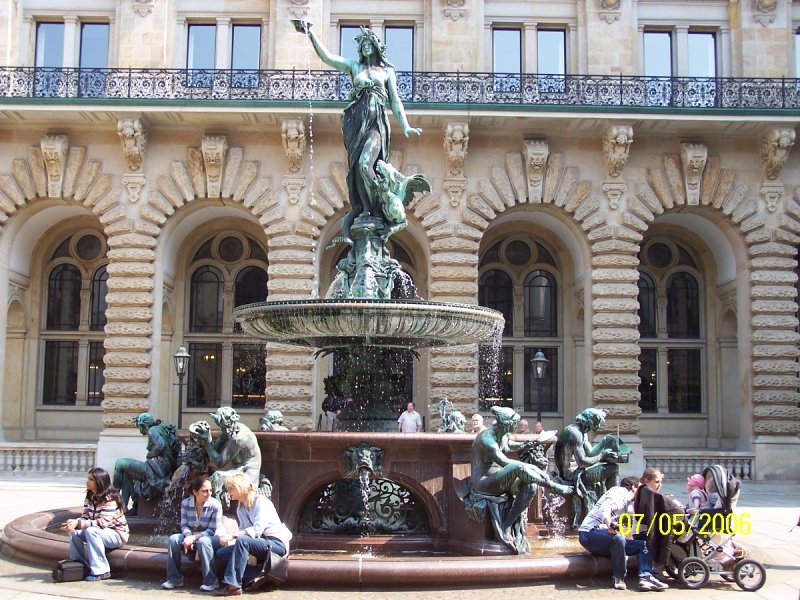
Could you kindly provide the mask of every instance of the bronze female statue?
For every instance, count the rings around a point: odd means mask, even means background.
[[[343,137],[348,156],[347,186],[352,209],[343,221],[343,234],[346,241],[350,242],[350,227],[357,216],[382,216],[382,197],[378,184],[378,161],[389,162],[390,127],[386,109],[388,103],[405,136],[420,135],[422,130],[410,126],[398,93],[396,70],[386,57],[386,46],[372,30],[361,26],[361,32],[356,38],[359,55],[357,60],[349,59],[331,53],[319,40],[308,22],[295,20],[293,24],[298,31],[307,34],[316,53],[324,63],[350,76],[353,87],[350,96],[350,103],[344,110],[342,121]]]

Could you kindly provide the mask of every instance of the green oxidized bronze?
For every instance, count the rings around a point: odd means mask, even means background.
[[[386,47],[371,29],[362,27],[356,39],[359,55],[357,60],[345,58],[331,53],[319,40],[307,21],[293,20],[296,31],[307,34],[316,53],[324,63],[350,76],[353,87],[349,103],[342,115],[342,132],[348,160],[346,182],[351,209],[343,219],[342,236],[334,239],[334,243],[343,242],[351,245],[350,253],[337,266],[339,273],[328,293],[329,298],[353,298],[386,299],[401,296],[394,291],[401,265],[389,256],[386,246],[389,237],[407,225],[405,210],[417,193],[429,193],[432,187],[423,174],[403,175],[388,162],[390,149],[390,128],[387,110],[388,105],[406,136],[421,134],[421,129],[411,127],[398,93],[395,67],[386,59]]]

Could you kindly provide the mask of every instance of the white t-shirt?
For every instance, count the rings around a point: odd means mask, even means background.
[[[407,411],[403,411],[398,419],[398,423],[400,424],[400,430],[404,433],[414,433],[421,429],[422,425],[421,415],[416,410],[410,413]]]

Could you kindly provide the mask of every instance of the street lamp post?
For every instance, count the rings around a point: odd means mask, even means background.
[[[187,372],[190,355],[182,344],[174,356],[175,368],[178,379],[179,398],[178,417],[178,429],[182,429],[183,391],[184,379]]]
[[[537,383],[537,421],[541,423],[542,417],[543,400],[542,391],[542,384],[546,374],[548,361],[541,349],[538,349],[531,361],[530,361],[534,377]]]

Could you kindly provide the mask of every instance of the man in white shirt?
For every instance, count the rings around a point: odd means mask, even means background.
[[[584,519],[579,528],[579,543],[592,554],[610,557],[612,562],[613,588],[619,590],[626,590],[625,580],[627,556],[637,556],[639,576],[639,590],[644,591],[662,591],[669,586],[652,577],[652,557],[647,549],[646,540],[628,540],[619,531],[619,516],[626,512],[639,486],[639,480],[634,477],[625,477],[618,486],[612,487],[600,498]]]
[[[405,433],[414,433],[422,431],[422,420],[420,414],[415,409],[413,401],[407,404],[407,410],[402,413],[398,419],[398,431]]]

